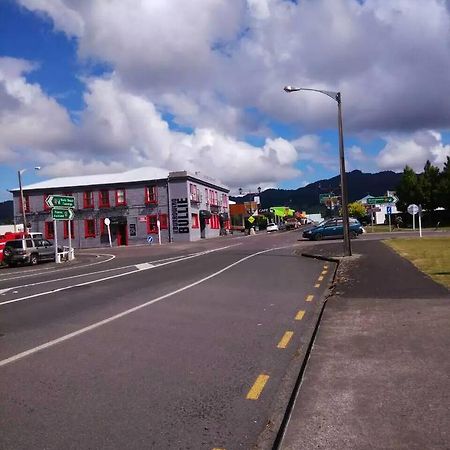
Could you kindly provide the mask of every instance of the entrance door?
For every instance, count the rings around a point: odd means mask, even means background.
[[[204,217],[202,216],[200,216],[200,228],[201,238],[206,238],[206,222]]]
[[[117,245],[119,246],[123,245],[127,245],[127,225],[125,224],[118,224],[117,227]]]

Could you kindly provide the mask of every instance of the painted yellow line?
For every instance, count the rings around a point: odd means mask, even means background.
[[[310,302],[314,299],[314,295],[308,295],[305,300],[305,301]]]
[[[227,449],[221,448],[214,448],[211,450],[225,450]]]
[[[318,281],[323,281],[324,277],[322,275],[318,277]]]
[[[327,274],[327,270],[323,270],[321,273],[322,275],[326,275]]]
[[[260,374],[257,378],[251,389],[249,391],[246,397],[247,399],[252,400],[257,400],[261,394],[261,393],[265,386],[269,378],[269,376],[264,374]]]
[[[315,284],[315,288],[319,288],[320,287],[320,283],[316,283],[318,284]]]
[[[292,332],[294,331],[286,331],[280,341],[277,346],[277,348],[284,349],[287,347],[294,333]]]
[[[324,265],[324,268],[325,270],[329,268],[328,267],[327,265]]]
[[[295,318],[295,320],[302,320],[305,314],[305,311],[303,310],[299,310]]]

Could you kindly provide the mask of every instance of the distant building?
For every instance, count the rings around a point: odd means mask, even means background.
[[[148,237],[152,237],[154,242],[158,242],[158,231],[157,224],[159,219],[162,242],[171,242],[194,241],[204,238],[217,237],[229,228],[228,188],[213,179],[198,173],[191,173],[184,171],[172,172],[163,178],[160,170],[154,178],[155,172],[147,167],[118,174],[56,178],[23,187],[27,222],[31,230],[42,232],[46,238],[54,240],[55,236],[55,224],[59,244],[68,245],[69,221],[52,221],[51,212],[45,201],[49,195],[70,195],[75,197],[75,216],[71,223],[72,244],[76,248],[85,248],[109,246],[109,239],[104,219],[109,217],[113,245],[133,245],[147,243]],[[18,189],[13,189],[14,211],[14,223],[22,223],[20,193]]]

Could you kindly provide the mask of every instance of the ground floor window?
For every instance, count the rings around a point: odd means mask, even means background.
[[[66,221],[63,222],[64,230],[64,239],[68,239],[69,235],[69,231],[68,233],[69,227],[69,222],[70,222],[71,239],[75,237],[74,230],[74,221],[70,220],[72,221]]]
[[[212,230],[213,229],[219,229],[220,227],[220,221],[218,215],[214,214],[211,217],[210,222]]]
[[[45,222],[45,238],[48,239],[54,239],[54,222],[52,221],[47,221],[49,222]]]
[[[95,220],[93,219],[85,219],[84,222],[85,234],[85,238],[95,237],[96,236],[95,229]]]
[[[198,214],[192,213],[191,218],[192,216],[192,228],[194,229],[198,229],[199,227],[199,218]]]
[[[160,228],[163,229],[168,229],[168,215],[166,214],[160,214]]]
[[[148,215],[147,218],[147,233],[149,234],[158,233],[157,224],[157,215]]]

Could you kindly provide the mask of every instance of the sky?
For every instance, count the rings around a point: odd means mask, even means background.
[[[401,171],[406,164],[420,172],[427,159],[441,167],[450,151],[450,0],[439,0],[131,0],[0,0],[0,201],[12,198],[7,189],[17,187],[17,169],[28,169],[22,174],[25,185],[53,177],[111,173],[144,167],[172,170],[199,171],[224,182],[235,194],[241,187],[245,193],[272,187],[292,189],[338,174],[337,102],[323,94],[305,91],[287,94],[282,88],[287,85],[341,92],[347,171],[358,169],[368,173],[384,170]]]

